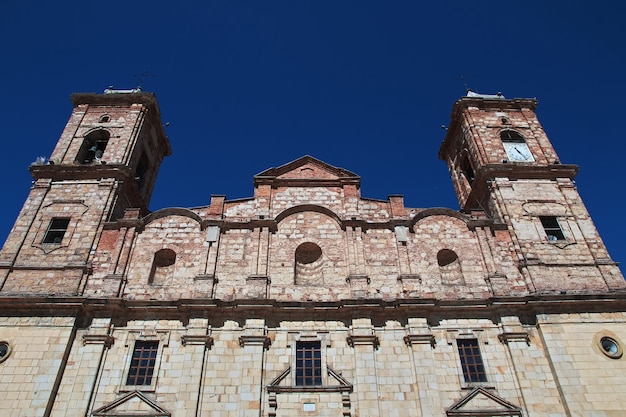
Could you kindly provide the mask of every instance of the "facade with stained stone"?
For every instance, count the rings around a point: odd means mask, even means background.
[[[215,194],[206,207],[165,209],[150,213],[147,208],[161,161],[171,153],[154,95],[135,91],[108,91],[103,94],[73,94],[74,110],[48,162],[30,167],[35,182],[0,255],[0,413],[4,416],[210,416],[214,417],[333,416],[413,417],[440,416],[619,416],[625,411],[626,358],[621,356],[626,334],[626,283],[616,263],[612,261],[573,183],[578,166],[561,163],[535,114],[536,100],[469,94],[454,103],[449,128],[438,156],[448,164],[461,209],[405,207],[401,196],[392,195],[385,201],[361,197],[359,175],[308,156],[255,175],[253,197],[232,201]]]

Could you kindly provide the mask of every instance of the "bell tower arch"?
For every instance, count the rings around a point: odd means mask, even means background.
[[[501,95],[482,95],[470,92],[454,104],[449,127],[438,156],[447,163],[462,212],[484,211],[497,224],[509,234],[517,257],[518,268],[531,282],[529,286],[539,292],[598,291],[625,289],[626,285],[616,263],[612,261],[580,197],[573,181],[578,171],[578,166],[561,162],[535,113],[537,103],[536,99],[507,99]]]
[[[48,161],[29,167],[35,182],[0,254],[0,293],[31,293],[80,294],[85,281],[91,272],[91,257],[104,223],[121,217],[127,208],[135,208],[146,215],[160,165],[164,157],[172,153],[162,125],[155,95],[137,90],[108,90],[103,94],[72,94],[73,111]]]

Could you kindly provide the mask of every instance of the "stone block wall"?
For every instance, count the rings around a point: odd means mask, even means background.
[[[0,412],[3,416],[12,417],[32,416],[37,417],[44,416],[54,397],[55,384],[62,374],[65,366],[64,359],[65,353],[73,339],[73,331],[74,319],[61,317],[2,317],[0,321],[0,339],[10,345],[10,352],[0,365],[0,387],[1,393]]]
[[[60,366],[65,366],[52,411],[53,416],[76,416],[108,408],[109,412],[153,406],[168,412],[174,417],[209,414],[223,416],[276,416],[296,414],[321,416],[358,415],[413,417],[444,414],[477,388],[485,390],[503,402],[488,405],[505,411],[504,404],[532,416],[581,415],[615,416],[624,408],[619,386],[608,387],[594,383],[595,378],[621,382],[623,360],[608,358],[600,349],[599,336],[608,335],[622,342],[619,336],[626,330],[623,314],[599,314],[543,315],[537,327],[524,325],[514,316],[502,317],[498,323],[483,319],[446,319],[431,327],[425,318],[413,317],[403,322],[391,319],[381,326],[366,317],[345,322],[332,320],[285,320],[273,327],[261,319],[215,322],[210,319],[192,319],[186,324],[173,320],[133,320],[122,326],[112,326],[108,319],[97,319],[87,328],[78,331],[73,342],[70,336],[71,322],[66,331],[40,334],[57,345],[56,353],[14,336],[10,340],[13,348],[12,357],[0,366],[0,381],[6,384],[5,399],[9,399],[13,388],[17,395],[6,408],[44,410],[48,401],[37,402],[38,395],[45,399],[44,380],[55,379]],[[310,388],[298,386],[295,380],[296,344],[300,341],[320,341],[323,370],[322,385]],[[125,385],[135,340],[154,340],[160,343],[152,384],[139,386]],[[456,341],[467,338],[477,340],[486,374],[486,382],[472,383],[465,382]],[[19,372],[16,366],[36,366],[40,375],[30,381]],[[65,363],[60,345],[70,342],[72,347]],[[465,404],[465,411],[470,412],[477,403]],[[128,399],[138,389],[142,396]],[[573,331],[578,337],[568,337]]]

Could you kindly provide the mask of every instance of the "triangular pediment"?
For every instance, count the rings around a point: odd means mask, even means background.
[[[271,381],[267,388],[268,392],[281,393],[308,392],[353,392],[353,385],[339,373],[336,372],[327,366],[326,369],[329,377],[327,381],[328,385],[320,386],[291,386],[286,383],[287,377],[291,371],[291,367],[289,367],[279,375]]]
[[[131,416],[136,417],[171,417],[171,413],[162,408],[155,402],[149,398],[143,393],[139,391],[132,391],[114,401],[99,408],[93,412],[93,416],[104,417],[118,417]]]
[[[451,417],[458,416],[511,416],[521,416],[521,409],[484,388],[480,387],[476,387],[469,393],[458,401],[451,407],[447,410],[446,415]]]
[[[297,159],[279,167],[268,169],[254,176],[255,184],[279,183],[284,185],[293,184],[303,185],[307,184],[328,183],[354,183],[359,186],[360,181],[360,177],[352,172],[326,163],[308,155]]]

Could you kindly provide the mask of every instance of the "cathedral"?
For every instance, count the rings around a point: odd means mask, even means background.
[[[621,388],[626,384],[626,283],[616,262],[611,259],[573,183],[579,167],[561,162],[535,113],[536,100],[469,93],[454,103],[448,128],[438,156],[448,167],[461,209],[405,207],[401,194],[379,200],[361,196],[360,175],[307,155],[254,175],[252,197],[234,200],[214,194],[204,207],[147,210],[160,165],[171,152],[155,96],[140,90],[107,90],[102,94],[73,94],[73,111],[49,159],[30,166],[34,183],[0,254],[0,413],[8,417],[284,417],[288,416],[335,417],[624,416],[626,400]]]

